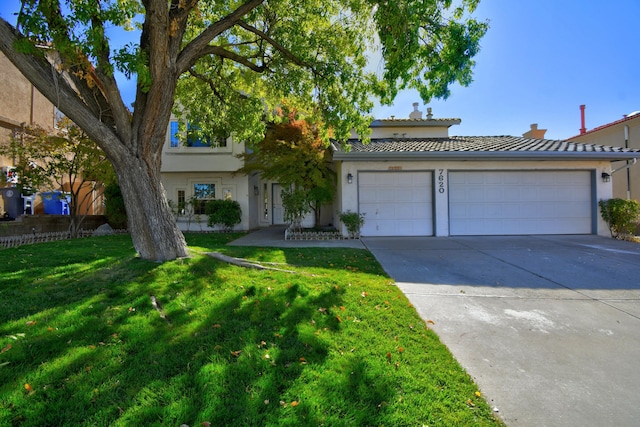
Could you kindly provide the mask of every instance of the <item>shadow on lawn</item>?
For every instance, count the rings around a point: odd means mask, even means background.
[[[179,261],[160,265],[131,257],[103,265],[92,273],[64,284],[50,277],[20,297],[18,291],[12,293],[15,303],[28,308],[33,325],[18,323],[19,311],[4,320],[0,327],[0,335],[18,337],[0,360],[10,364],[0,368],[0,424],[15,425],[152,425],[199,425],[206,420],[213,425],[279,425],[284,423],[310,425],[322,424],[330,419],[357,424],[377,424],[375,404],[390,399],[383,388],[371,386],[376,380],[367,376],[366,361],[347,359],[339,370],[323,376],[324,365],[331,351],[332,337],[340,332],[341,325],[331,313],[319,313],[318,307],[336,307],[343,304],[343,291],[332,287],[311,289],[302,277],[291,278],[287,286],[277,283],[271,288],[264,272],[251,272],[248,279],[253,284],[228,286],[234,270],[212,259],[187,260],[188,268],[182,268]],[[170,321],[163,320],[150,303],[149,294],[158,296]],[[307,383],[315,381],[317,386],[311,395]],[[338,408],[328,407],[337,397],[341,404]],[[46,296],[54,286],[57,293],[54,299]],[[27,382],[33,390],[24,390]]]

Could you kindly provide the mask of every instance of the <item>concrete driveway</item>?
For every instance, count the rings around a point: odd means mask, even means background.
[[[364,243],[408,297],[421,315],[429,324],[479,386],[485,397],[508,426],[640,426],[640,244],[617,241],[596,236],[524,236],[484,237],[417,238],[362,238]]]

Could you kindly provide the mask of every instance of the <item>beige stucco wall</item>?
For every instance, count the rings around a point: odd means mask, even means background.
[[[618,147],[625,147],[625,126],[628,126],[628,148],[640,149],[640,114],[619,123],[573,137],[569,141],[604,145]],[[627,198],[628,185],[627,174],[627,169],[620,169],[626,167],[626,161],[612,163],[610,168],[607,172],[618,170],[612,174],[613,190],[613,197],[620,198]],[[630,181],[630,197],[636,200],[640,200],[640,161],[634,165],[628,168]]]
[[[610,162],[606,161],[495,161],[469,161],[442,160],[438,161],[377,161],[365,162],[343,161],[337,165],[338,178],[340,182],[336,204],[337,211],[344,212],[348,210],[358,213],[358,172],[365,171],[409,171],[413,170],[428,171],[436,171],[443,170],[443,174],[446,178],[449,172],[461,170],[467,171],[472,170],[490,171],[509,170],[584,170],[595,171],[596,177],[596,200],[611,198],[612,190],[611,182],[605,183],[599,178],[602,172],[610,168]],[[445,191],[435,193],[433,198],[434,208],[434,215],[436,226],[434,230],[436,236],[449,236],[448,199],[448,186],[445,181]],[[597,234],[605,236],[611,236],[607,225],[598,214]],[[352,174],[353,182],[348,185],[347,180],[347,174]],[[341,223],[335,218],[336,224]]]
[[[0,87],[3,89],[0,92],[0,116],[7,118],[19,125],[20,123],[31,124],[36,124],[48,128],[52,128],[54,124],[54,107],[41,93],[37,91],[27,79],[22,75],[4,55],[0,53]]]
[[[183,172],[179,173],[162,173],[162,180],[168,199],[177,204],[179,190],[185,190],[185,195],[187,200],[195,194],[193,189],[195,183],[215,183],[216,199],[220,199],[230,193],[231,199],[239,202],[242,212],[242,223],[235,227],[238,230],[247,230],[251,228],[250,213],[250,199],[253,195],[253,188],[249,194],[249,177],[242,175],[233,176],[231,173],[221,172]],[[207,218],[204,214],[199,217],[193,215],[190,219],[188,216],[179,216],[178,223],[181,229],[195,231],[210,231],[214,229],[207,227]]]

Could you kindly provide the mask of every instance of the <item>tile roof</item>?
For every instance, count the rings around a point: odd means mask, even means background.
[[[390,118],[388,119],[375,119],[369,126],[373,128],[378,127],[440,127],[444,126],[448,127],[462,123],[460,118],[440,118],[420,119]]]
[[[636,112],[630,115],[626,116],[621,119],[597,127],[580,134],[571,137],[567,139],[570,140],[575,139],[582,136],[597,132],[603,129],[605,129],[615,125],[623,123],[636,118],[640,118],[640,114]]]
[[[374,157],[378,158],[387,155],[391,157],[400,157],[404,155],[423,158],[428,157],[473,157],[546,157],[553,156],[566,158],[571,157],[597,157],[609,159],[614,157],[622,159],[640,157],[640,150],[629,149],[592,144],[577,143],[563,140],[536,139],[511,136],[452,136],[437,138],[392,138],[372,139],[369,144],[362,144],[359,140],[353,139],[348,140],[347,148],[334,143],[334,159],[346,159],[358,157]]]

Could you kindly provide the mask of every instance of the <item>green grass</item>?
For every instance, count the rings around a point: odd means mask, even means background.
[[[501,425],[469,377],[366,250],[299,248],[295,249],[227,247],[224,243],[237,236],[220,234],[187,235],[193,257],[160,264],[136,258],[129,236],[112,236],[25,246],[0,252],[0,426],[154,426],[200,426],[207,422],[214,426],[464,426]],[[292,273],[253,270],[226,264],[203,254],[211,250],[296,271]],[[162,304],[166,319],[151,305],[151,294]]]

